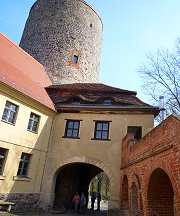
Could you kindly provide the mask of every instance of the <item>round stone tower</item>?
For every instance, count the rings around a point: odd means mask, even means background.
[[[35,2],[30,11],[20,43],[20,47],[26,51],[38,61],[44,65],[50,78],[54,84],[62,84],[82,82],[83,83],[89,82],[90,83],[98,82],[99,73],[100,57],[102,38],[102,23],[100,18],[96,12],[85,2],[82,0],[39,0]]]

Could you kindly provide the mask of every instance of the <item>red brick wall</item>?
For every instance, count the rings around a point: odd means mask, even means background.
[[[138,212],[138,190],[135,183],[133,182],[131,189],[131,212],[133,216],[137,216]]]
[[[122,193],[121,206],[122,208],[127,209],[128,207],[128,180],[126,176],[127,175],[124,175],[122,185],[122,190],[121,195]]]
[[[173,197],[174,195],[172,185],[167,175],[164,171],[160,169],[156,169],[153,173],[150,179],[148,189],[148,203],[150,214],[151,215],[153,216],[156,212],[157,215],[164,215],[173,216]]]
[[[159,215],[166,216],[171,216],[173,211],[172,208],[172,202],[174,202],[174,207],[175,208],[174,215],[180,216],[180,120],[172,116],[167,119],[143,138],[139,142],[135,143],[132,138],[132,134],[125,137],[122,144],[122,153],[121,168],[122,174],[121,185],[122,187],[123,176],[126,175],[128,179],[128,184],[129,210],[129,214],[132,215],[130,206],[131,196],[131,189],[133,182],[136,182],[136,185],[139,185],[138,192],[138,215],[142,215],[151,216]],[[160,168],[162,172],[158,174],[163,176],[159,184],[155,181],[159,179],[154,177],[154,181],[149,181],[153,179],[151,177],[154,171]],[[154,202],[155,196],[160,200],[157,204],[162,206],[162,212],[156,209]],[[161,199],[159,193],[164,194],[161,197]],[[163,185],[169,186],[164,188]],[[173,200],[173,191],[174,193],[174,201]],[[123,193],[121,193],[121,201]],[[167,199],[163,201],[163,197]],[[172,184],[172,191],[170,189]],[[142,202],[140,201],[142,196]]]

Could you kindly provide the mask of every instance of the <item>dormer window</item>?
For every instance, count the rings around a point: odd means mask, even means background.
[[[108,105],[112,104],[112,100],[110,99],[104,99],[103,102],[103,104]]]
[[[72,104],[80,104],[80,99],[79,98],[75,98],[72,100]]]

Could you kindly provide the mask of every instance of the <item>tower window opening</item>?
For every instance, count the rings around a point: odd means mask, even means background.
[[[92,22],[90,25],[91,29],[92,27]]]
[[[78,63],[78,55],[73,55],[73,63],[76,64]]]
[[[79,68],[80,64],[81,55],[79,51],[76,49],[75,49],[71,51],[70,62],[69,66],[77,68]]]

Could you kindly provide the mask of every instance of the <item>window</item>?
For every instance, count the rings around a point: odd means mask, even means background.
[[[80,138],[78,137],[79,135],[79,130],[80,124],[80,120],[67,120],[66,125],[65,133],[64,137],[71,138]]]
[[[71,52],[69,66],[77,68],[81,67],[80,66],[81,54],[77,49],[73,49]]]
[[[6,102],[4,110],[2,117],[2,120],[8,123],[13,124],[15,123],[15,119],[17,111],[18,106],[15,105],[7,101]]]
[[[18,170],[17,175],[18,176],[23,177],[27,177],[28,170],[29,166],[30,160],[31,155],[30,154],[22,153],[20,161]]]
[[[127,131],[127,133],[133,133],[134,135],[134,139],[139,140],[142,138],[142,127],[140,126],[128,126]]]
[[[73,63],[76,64],[78,63],[78,55],[73,55]]]
[[[5,158],[7,153],[7,149],[1,148],[0,149],[0,175],[3,175],[3,170],[5,162]]]
[[[78,98],[73,98],[72,100],[72,104],[80,104],[80,99]]]
[[[94,139],[103,140],[109,140],[109,122],[106,122],[96,121],[95,124]]]
[[[112,100],[110,99],[104,99],[103,102],[103,104],[108,105],[112,104]]]
[[[40,116],[37,115],[33,113],[31,113],[30,116],[29,120],[28,127],[27,129],[32,132],[37,132],[38,128],[38,127]]]

